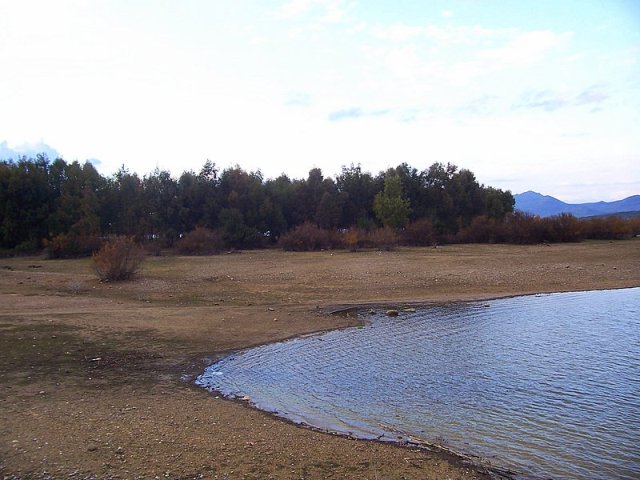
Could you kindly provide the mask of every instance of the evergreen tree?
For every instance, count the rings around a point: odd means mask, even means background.
[[[395,174],[390,174],[385,177],[384,184],[384,191],[376,194],[373,207],[376,216],[381,223],[386,227],[397,229],[406,226],[409,220],[409,215],[411,210],[410,203],[404,196],[401,181],[399,175]]]

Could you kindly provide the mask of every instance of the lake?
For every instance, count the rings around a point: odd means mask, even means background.
[[[210,366],[196,383],[230,397],[248,397],[255,406],[298,423],[362,437],[392,441],[414,439],[442,445],[478,459],[478,463],[513,470],[522,478],[608,479],[613,478],[640,478],[640,288],[536,295],[486,301],[427,306],[389,318],[381,311],[369,314],[364,328],[351,328],[258,347],[231,355]]]

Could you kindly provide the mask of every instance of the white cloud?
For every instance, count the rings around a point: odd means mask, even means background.
[[[314,15],[319,22],[334,23],[338,23],[343,21],[350,10],[354,8],[356,2],[344,0],[291,0],[277,8],[276,17],[285,20],[295,20],[310,15]]]
[[[277,10],[277,14],[279,18],[285,19],[289,19],[296,18],[308,12],[312,8],[314,4],[314,0],[291,0],[283,5]]]
[[[16,146],[10,147],[7,141],[0,141],[0,160],[10,160],[8,159],[16,160],[24,155],[29,158],[33,158],[39,154],[45,154],[51,161],[61,156],[58,151],[42,141],[34,142],[27,142]]]
[[[379,24],[371,28],[372,35],[379,39],[400,42],[416,39],[430,40],[440,42],[444,46],[462,45],[475,46],[488,40],[495,39],[508,38],[514,34],[513,29],[502,29],[486,28],[476,25],[447,25],[431,24],[413,25],[401,22],[395,22],[389,25]]]
[[[541,61],[549,51],[566,44],[572,38],[570,33],[559,34],[549,31],[531,31],[521,33],[511,40],[507,44],[502,47],[484,50],[478,53],[478,59],[489,64],[496,64],[501,68],[514,67],[528,65]]]

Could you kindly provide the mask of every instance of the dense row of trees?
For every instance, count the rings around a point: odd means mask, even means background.
[[[344,167],[336,178],[325,177],[319,168],[312,169],[306,179],[291,179],[285,175],[266,180],[260,172],[247,172],[237,166],[220,171],[213,162],[206,161],[199,172],[186,171],[176,178],[166,171],[157,170],[141,178],[124,167],[110,177],[101,176],[91,163],[66,162],[62,158],[51,161],[43,154],[33,158],[0,161],[0,249],[21,252],[34,251],[46,245],[52,257],[88,253],[96,249],[104,237],[122,235],[162,246],[170,246],[190,232],[198,231],[191,239],[193,247],[207,242],[229,248],[247,248],[273,244],[285,235],[289,240],[305,232],[327,232],[332,239],[338,239],[330,233],[352,231],[351,240],[344,238],[345,244],[353,244],[356,232],[360,238],[390,238],[398,234],[406,243],[419,244],[447,241],[520,242],[577,240],[589,236],[584,224],[569,216],[549,220],[513,213],[514,199],[510,192],[480,185],[471,171],[436,162],[421,172],[405,163],[374,176],[355,165]],[[614,228],[608,224],[604,227],[593,224],[601,237],[611,234],[599,231]],[[367,234],[384,227],[386,233]],[[617,226],[618,233],[630,229]]]
[[[275,241],[284,233],[307,221],[327,230],[355,227],[369,229],[381,225],[396,229],[421,219],[430,220],[436,232],[453,234],[470,223],[475,216],[483,215],[499,221],[514,208],[511,193],[480,185],[472,172],[451,165],[433,164],[423,172],[404,164],[374,176],[353,165],[344,168],[336,178],[325,177],[319,168],[312,169],[306,179],[291,179],[285,175],[265,180],[260,172],[247,172],[238,166],[221,171],[208,160],[199,172],[187,171],[175,179],[168,171],[157,170],[141,178],[123,167],[111,177],[102,177],[90,163],[67,162],[62,159],[51,161],[45,155],[0,162],[0,246],[5,249],[33,250],[47,243],[65,241],[70,239],[124,235],[157,240],[168,246],[198,226],[221,232],[225,244],[232,247],[252,247]]]

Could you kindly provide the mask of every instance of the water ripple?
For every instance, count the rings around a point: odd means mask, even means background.
[[[528,296],[481,303],[456,304],[425,308],[391,319],[378,315],[363,329],[342,330],[255,348],[226,358],[211,366],[198,380],[199,384],[230,396],[248,396],[256,406],[295,421],[368,438],[396,439],[411,436],[476,455],[498,466],[519,471],[530,478],[640,478],[640,304],[640,288],[620,290]]]

